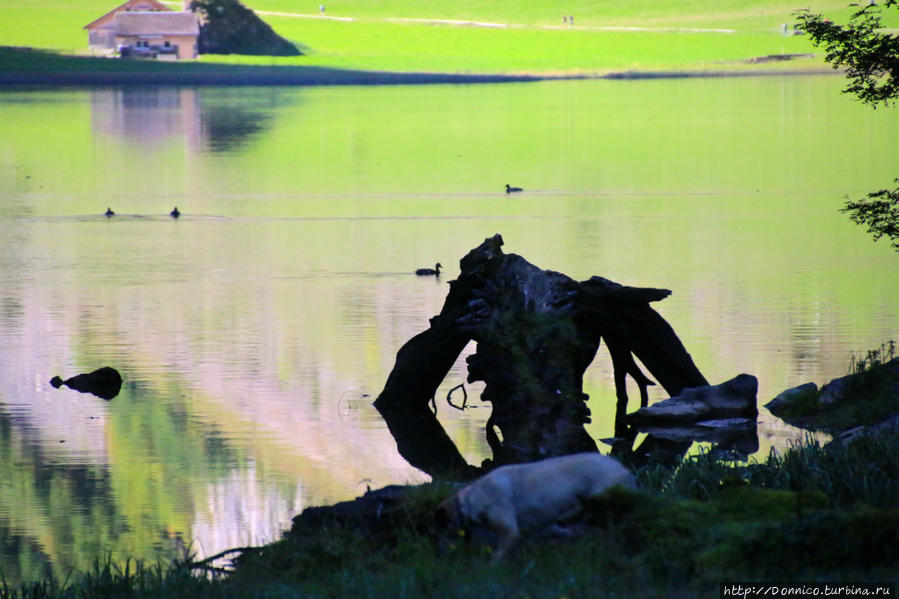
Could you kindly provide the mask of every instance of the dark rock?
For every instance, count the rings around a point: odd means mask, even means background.
[[[118,371],[110,367],[103,367],[90,373],[80,374],[63,381],[60,376],[54,376],[49,383],[56,389],[64,385],[74,390],[84,393],[90,393],[107,400],[111,400],[118,395],[122,385],[122,378]]]
[[[851,388],[853,378],[857,375],[847,375],[842,377],[832,380],[827,384],[822,387],[818,396],[818,402],[822,407],[841,402],[845,399]]]
[[[818,391],[817,385],[812,381],[784,391],[769,402],[763,406],[776,416],[789,411],[801,403],[807,402],[809,398],[817,395]]]
[[[627,416],[627,421],[633,425],[664,422],[669,423],[693,423],[717,419],[738,418],[754,418],[757,414],[756,398],[758,383],[756,377],[746,374],[741,374],[736,377],[718,385],[686,388],[679,395],[641,409]]]
[[[887,362],[869,361],[857,372],[833,379],[819,390],[814,383],[809,383],[784,391],[765,406],[771,413],[792,425],[812,430],[822,430],[837,434],[848,431],[860,425],[873,425],[896,413],[899,402],[899,357],[895,357]],[[846,406],[855,406],[850,411]]]
[[[880,434],[889,431],[899,432],[899,414],[890,417],[876,424],[864,426],[859,426],[845,431],[834,438],[830,443],[843,444],[848,444],[862,437],[873,434]]]
[[[425,501],[417,501],[413,510],[409,498],[410,493],[431,485],[427,484],[416,486],[391,485],[373,491],[369,490],[361,497],[331,505],[309,507],[293,518],[291,530],[285,535],[289,538],[300,539],[306,535],[314,535],[323,529],[334,528],[362,531],[368,539],[374,542],[389,543],[396,538],[398,530],[409,527],[426,529],[432,526],[430,508],[436,507],[438,500],[443,496],[435,496],[430,505]]]

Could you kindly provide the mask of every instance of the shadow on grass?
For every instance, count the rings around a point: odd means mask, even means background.
[[[353,85],[452,84],[539,81],[540,76],[526,75],[382,72],[350,70],[307,66],[270,66],[185,63],[163,63],[146,60],[67,56],[48,51],[28,48],[0,47],[0,85],[85,85],[208,85],[212,86],[233,85],[298,85],[302,86]]]
[[[0,46],[0,86],[101,86],[124,85],[261,86],[339,86],[504,83],[553,80],[610,79],[638,79],[818,75],[822,73],[821,68],[803,68],[791,70],[774,70],[767,68],[744,70],[738,67],[724,67],[719,70],[669,71],[632,71],[597,73],[556,73],[482,74],[462,73],[367,71],[308,66],[279,66],[216,64],[189,62],[162,63],[149,60],[69,56],[33,48]]]

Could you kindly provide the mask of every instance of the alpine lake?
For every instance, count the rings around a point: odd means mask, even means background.
[[[759,379],[759,459],[805,436],[760,407],[783,390],[813,380],[820,385],[847,373],[851,358],[899,337],[897,253],[839,212],[843,202],[892,185],[899,172],[899,120],[895,109],[871,109],[840,93],[844,79],[826,75],[620,81],[562,81],[508,84],[322,88],[200,88],[4,89],[0,94],[0,575],[10,584],[91,568],[95,559],[167,559],[189,549],[202,558],[227,548],[275,541],[304,507],[346,500],[387,484],[423,482],[429,478],[405,462],[372,403],[382,388],[399,348],[439,312],[461,257],[495,233],[503,234],[504,250],[581,281],[597,274],[626,285],[669,288],[673,295],[654,306],[674,329],[707,379],[716,384],[745,371]],[[447,405],[445,394],[466,379],[466,349],[436,394],[437,415],[470,464],[490,456],[483,429],[491,407],[479,401],[479,386],[466,384],[469,408],[462,412]],[[612,436],[615,399],[611,362],[603,345],[585,377],[594,439]],[[119,396],[109,401],[48,383],[102,367],[115,367],[125,380]],[[414,269],[443,264],[441,277],[416,277]],[[520,194],[504,194],[506,183],[525,188]]]

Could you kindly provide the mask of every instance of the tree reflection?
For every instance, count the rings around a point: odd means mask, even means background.
[[[106,458],[79,462],[78,454],[60,453],[46,439],[36,438],[32,432],[38,430],[31,418],[0,409],[0,468],[5,474],[0,500],[0,572],[8,583],[46,578],[50,575],[61,581],[73,570],[88,571],[96,560],[133,558],[151,560],[176,557],[193,538],[192,528],[207,499],[210,482],[226,480],[246,462],[210,425],[196,422],[177,402],[165,401],[169,393],[128,384],[106,414],[104,426]],[[60,438],[60,450],[66,447]]]
[[[91,112],[92,126],[95,131],[120,138],[141,148],[161,148],[180,139],[189,150],[219,152],[235,150],[248,143],[271,127],[272,108],[282,103],[283,94],[273,88],[264,88],[249,95],[244,87],[236,90],[159,86],[139,86],[91,91]]]

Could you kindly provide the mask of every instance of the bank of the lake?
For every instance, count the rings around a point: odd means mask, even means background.
[[[73,58],[91,55],[83,26],[112,8],[103,0],[92,0],[74,7],[60,0],[26,3],[0,0],[4,18],[0,35],[4,45],[45,50],[49,55],[0,52],[0,73],[5,84],[57,84],[105,85],[130,83],[298,85],[512,81],[533,78],[623,77],[721,75],[772,73],[791,74],[829,71],[821,52],[795,30],[795,5],[787,0],[769,0],[748,10],[740,4],[702,0],[674,9],[666,3],[650,0],[639,5],[574,2],[563,19],[557,4],[540,0],[525,5],[501,3],[495,5],[437,0],[424,4],[402,0],[303,6],[276,0],[255,0],[247,5],[303,53],[293,57],[203,55],[188,64],[149,64],[139,61],[74,62]],[[851,10],[840,1],[820,0],[808,7],[844,21]],[[886,10],[885,26],[894,26],[899,18]]]
[[[899,435],[888,433],[860,439],[848,446],[823,447],[811,441],[760,462],[735,467],[706,453],[687,460],[674,470],[650,466],[639,472],[640,492],[612,491],[587,509],[585,518],[568,536],[529,540],[499,564],[489,564],[490,549],[464,537],[440,550],[432,515],[435,506],[455,488],[447,483],[385,489],[331,508],[310,508],[283,538],[268,545],[224,552],[218,561],[194,561],[189,555],[170,564],[116,563],[99,559],[92,572],[75,574],[67,581],[49,580],[0,590],[2,598],[187,597],[439,597],[478,598],[488,596],[545,598],[572,597],[718,597],[722,581],[746,582],[763,580],[772,585],[831,584],[896,590],[899,552],[894,540],[899,534]]]
[[[311,86],[356,85],[472,84],[574,79],[656,79],[660,78],[781,76],[832,73],[832,69],[809,65],[802,68],[785,69],[779,60],[773,68],[766,68],[764,63],[756,68],[721,68],[706,70],[686,70],[652,71],[631,70],[600,73],[473,73],[373,71],[307,66],[268,66],[202,62],[190,63],[167,63],[139,60],[128,60],[64,55],[39,49],[0,47],[0,86],[101,86],[124,85],[260,86],[281,85]]]
[[[364,85],[515,82],[538,80],[536,76],[525,75],[381,72],[298,66],[260,66],[206,63],[167,63],[139,60],[125,60],[64,55],[36,49],[0,47],[0,85],[41,86],[180,85],[202,85],[227,86],[250,85],[258,86],[277,85]]]
[[[660,0],[602,3],[575,0],[562,7],[548,0],[523,3],[434,0],[425,3],[402,0],[379,2],[299,3],[280,0],[254,0],[244,3],[278,33],[302,51],[302,56],[276,58],[267,56],[202,55],[197,63],[305,67],[384,73],[444,73],[490,75],[591,76],[628,72],[654,73],[824,70],[823,53],[795,30],[797,4],[789,0],[765,0],[747,8],[743,2],[702,0],[674,6]],[[84,26],[115,7],[106,0],[86,0],[76,6],[62,0],[36,0],[28,3],[0,0],[0,38],[4,45],[39,48],[67,55],[90,55]],[[816,0],[803,6],[843,23],[853,11],[845,0]],[[885,27],[899,26],[899,11],[884,10]],[[788,62],[770,57],[793,57]]]

